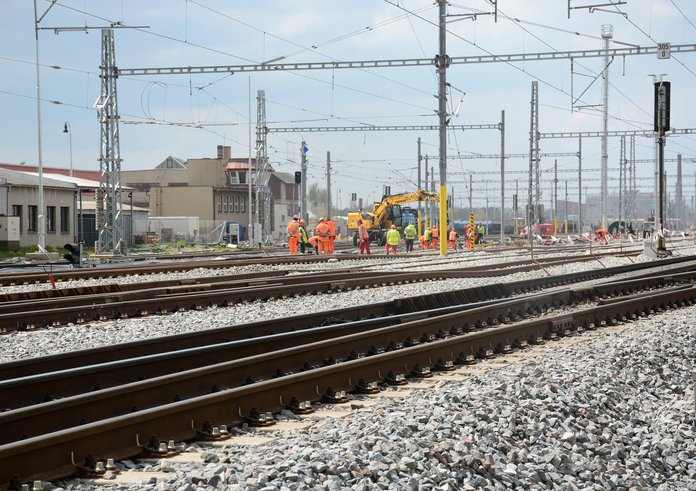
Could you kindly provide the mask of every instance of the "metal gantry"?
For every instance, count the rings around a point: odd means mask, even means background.
[[[406,67],[432,66],[437,64],[434,58],[421,58],[419,59],[402,59],[359,61],[335,61],[323,62],[256,64],[242,65],[189,66],[173,67],[145,68],[127,68],[119,69],[119,74],[126,76],[211,74],[233,73],[316,70],[357,69]],[[615,48],[607,50],[601,49],[510,54],[453,57],[449,57],[449,64],[509,63],[534,61],[567,60],[578,58],[603,57],[607,54],[611,57],[639,55],[656,55],[658,50],[656,45],[646,47],[633,47]],[[681,45],[671,45],[672,54],[677,53],[696,52],[696,44],[685,44]]]
[[[118,69],[115,65],[113,53],[113,34],[110,38],[109,64],[102,63],[102,72],[109,72],[102,80],[102,95],[98,102],[100,106],[100,122],[105,126],[102,130],[102,173],[106,183],[102,194],[109,194],[110,198],[106,202],[105,220],[114,219],[100,233],[100,243],[111,242],[112,250],[117,251],[117,243],[121,236],[120,213],[120,159],[118,147],[118,114],[116,108],[116,78],[120,75],[138,76],[143,75],[179,75],[312,70],[324,70],[435,66],[438,73],[438,106],[439,126],[383,126],[280,128],[268,129],[265,124],[265,108],[263,125],[257,122],[257,141],[259,132],[263,130],[263,141],[268,132],[311,131],[378,131],[401,130],[440,130],[440,146],[441,210],[446,209],[446,132],[449,122],[446,111],[446,70],[452,64],[507,63],[581,58],[656,54],[658,47],[630,47],[596,50],[555,51],[551,52],[453,57],[446,55],[446,0],[437,0],[439,7],[439,52],[434,58],[357,61],[341,61],[298,63],[266,63],[247,65],[198,66]],[[532,124],[536,123],[533,137],[537,144],[530,143],[530,181],[533,161],[538,173],[538,138],[553,138],[552,134],[540,134],[538,130],[538,94],[535,109],[533,104]],[[696,51],[696,44],[671,45],[671,52],[678,53]],[[449,129],[485,129],[462,125],[451,125]],[[257,159],[259,150],[266,151],[266,144],[257,147]],[[261,165],[257,160],[257,173]],[[507,157],[501,151],[501,159]],[[109,213],[113,213],[115,217],[109,217]],[[111,171],[116,173],[112,178]],[[605,127],[604,135],[608,134]],[[529,200],[531,205],[531,190]]]

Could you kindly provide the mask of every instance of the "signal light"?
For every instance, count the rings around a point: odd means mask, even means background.
[[[68,243],[63,246],[69,252],[66,254],[62,257],[72,264],[81,264],[82,243]]]
[[[302,180],[302,172],[300,171],[295,171],[294,176],[295,180],[295,184],[301,184]]]

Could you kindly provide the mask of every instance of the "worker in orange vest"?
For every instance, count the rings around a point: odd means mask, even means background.
[[[315,229],[315,234],[319,237],[318,252],[320,254],[325,254],[328,252],[329,232],[329,227],[326,223],[324,217],[320,217],[319,222]]]
[[[358,218],[357,222],[358,226],[358,237],[360,241],[359,244],[359,254],[362,255],[364,254],[371,255],[370,245],[369,238],[369,233],[366,226],[363,223],[361,218]]]
[[[326,218],[326,223],[328,227],[328,253],[333,254],[334,252],[334,244],[336,236],[336,228],[335,223],[328,215]]]
[[[289,249],[290,254],[295,255],[298,253],[298,246],[300,235],[299,227],[300,229],[299,219],[299,215],[294,215],[292,219],[288,224],[287,228]]]
[[[456,250],[457,233],[454,227],[452,227],[449,233],[448,244],[449,248],[455,250]]]
[[[320,243],[320,239],[316,234],[308,239],[308,244],[315,250],[315,254],[319,255],[318,248],[318,244]]]
[[[432,246],[433,250],[438,248],[439,228],[437,226],[433,226],[432,229]]]

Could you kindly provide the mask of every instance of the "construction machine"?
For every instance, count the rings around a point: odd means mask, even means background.
[[[438,194],[420,190],[412,192],[392,195],[383,197],[382,201],[373,203],[372,211],[360,210],[362,211],[348,213],[348,231],[353,237],[354,244],[357,245],[358,241],[357,232],[358,227],[357,219],[362,218],[363,223],[369,232],[370,242],[375,242],[379,245],[384,245],[386,238],[386,233],[393,223],[401,232],[407,223],[402,212],[401,205],[413,202],[424,201],[437,202],[439,199]]]

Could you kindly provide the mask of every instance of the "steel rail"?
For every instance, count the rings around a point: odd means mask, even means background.
[[[16,410],[0,413],[0,444],[26,437],[27,429],[33,434],[59,430],[79,423],[127,413],[134,407],[143,408],[169,402],[175,398],[203,395],[216,386],[242,385],[252,378],[268,379],[286,371],[301,371],[304,367],[325,364],[328,360],[300,346],[316,346],[320,342],[329,342],[333,357],[354,358],[358,353],[351,353],[352,340],[341,343],[341,338],[355,334],[368,337],[368,331],[383,332],[388,328],[390,339],[373,340],[374,345],[386,349],[398,339],[405,344],[415,344],[452,335],[453,327],[447,333],[438,327],[442,317],[452,314],[457,318],[457,329],[470,330],[519,320],[554,307],[571,305],[596,298],[600,289],[607,295],[617,295],[634,290],[637,286],[618,282],[594,290],[586,288],[534,295],[529,297],[467,305],[459,305],[386,318],[380,318],[244,340],[90,366],[0,382],[0,399]],[[291,349],[295,366],[271,365],[274,360],[288,357],[269,355],[264,363],[240,366],[229,362],[276,351]],[[662,276],[641,281],[642,288],[661,288],[666,284]],[[52,391],[59,400],[42,404],[45,391]],[[631,298],[654,296],[655,291],[633,294]],[[167,395],[154,391],[161,385],[167,385]],[[662,291],[689,288],[693,285],[679,285]],[[420,338],[413,339],[414,329],[415,325]],[[69,387],[62,391],[58,387]]]
[[[137,444],[151,434],[161,439],[188,440],[196,438],[196,431],[205,421],[233,426],[244,421],[244,417],[254,408],[278,413],[294,396],[300,400],[318,401],[328,388],[353,390],[360,379],[382,382],[388,372],[409,374],[416,365],[431,367],[437,359],[454,361],[463,354],[474,354],[488,351],[501,344],[514,345],[524,340],[538,341],[543,337],[552,339],[570,334],[580,326],[592,327],[616,323],[655,311],[693,304],[696,289],[688,288],[592,308],[571,314],[519,323],[490,330],[475,332],[361,358],[222,391],[76,427],[0,446],[0,482],[7,482],[16,474],[24,480],[52,480],[71,476],[76,473],[75,463],[79,463],[89,454],[118,459],[140,455],[142,448]],[[449,315],[441,318],[439,328],[456,327],[457,320]],[[361,338],[354,340],[367,349],[371,341]]]
[[[358,260],[368,262],[372,259],[385,259],[394,260],[397,256],[376,254],[368,256],[353,254],[348,255],[296,256],[284,255],[280,256],[253,258],[233,258],[227,257],[221,260],[192,261],[184,264],[172,262],[149,264],[133,264],[105,267],[87,268],[25,273],[0,273],[0,286],[8,286],[25,284],[48,283],[49,273],[55,282],[59,283],[72,280],[114,278],[135,275],[142,276],[151,274],[188,271],[195,269],[225,269],[242,266],[255,265],[313,264],[320,265],[331,259],[342,261]]]
[[[99,279],[130,275],[145,275],[165,272],[184,271],[201,268],[214,269],[223,269],[241,266],[262,264],[267,265],[301,264],[308,263],[324,263],[331,259],[342,261],[351,260],[390,259],[396,256],[380,255],[363,256],[351,254],[352,255],[312,255],[300,256],[284,255],[256,258],[245,258],[241,259],[226,257],[220,260],[193,261],[185,263],[171,262],[164,262],[152,264],[137,263],[125,265],[50,271],[56,282],[88,278]],[[0,273],[0,286],[8,286],[20,284],[46,283],[49,272],[31,272],[29,273]]]
[[[210,307],[224,306],[245,301],[265,300],[286,296],[296,296],[341,291],[346,289],[365,288],[449,278],[465,277],[468,273],[453,271],[431,271],[407,273],[382,273],[355,279],[317,280],[304,282],[300,280],[292,284],[268,283],[226,288],[214,288],[204,291],[178,291],[163,292],[151,298],[135,298],[129,301],[127,293],[109,297],[109,301],[96,304],[92,303],[61,307],[45,307],[41,309],[20,312],[16,311],[0,313],[0,331],[24,330],[46,325],[56,326],[71,323],[79,323],[131,316],[140,316],[156,313],[174,312],[186,309],[192,310]]]
[[[184,371],[296,346],[387,327],[393,327],[412,321],[424,322],[429,319],[452,313],[470,311],[472,316],[465,321],[473,326],[485,326],[510,316],[511,311],[516,316],[526,315],[531,312],[545,310],[550,305],[568,305],[572,299],[569,292],[555,292],[505,301],[493,301],[436,308],[424,311],[357,321],[232,341],[175,351],[129,358],[112,362],[97,364],[0,381],[0,400],[4,402],[2,409],[15,409],[75,395]],[[246,368],[238,373],[240,378],[228,378],[227,384],[234,380],[241,385],[247,375],[254,374],[266,378],[272,377],[273,373],[263,373],[258,369]],[[106,414],[87,406],[78,414],[86,420],[93,420],[95,415]],[[7,443],[3,440],[6,432],[2,430],[2,414],[0,414],[0,443]],[[126,399],[130,405],[144,406],[130,396]],[[310,363],[320,363],[324,360],[306,357],[304,361]],[[34,430],[38,429],[35,424],[22,426]],[[56,424],[49,417],[41,423]],[[210,387],[217,382],[205,381]]]
[[[539,261],[532,261],[525,266],[496,268],[492,266],[418,272],[380,272],[324,273],[313,275],[299,275],[273,278],[269,281],[263,279],[207,285],[186,284],[182,286],[78,296],[71,296],[39,300],[9,302],[0,306],[0,332],[31,329],[48,325],[56,326],[129,316],[141,316],[154,312],[158,313],[225,305],[246,301],[263,300],[285,296],[324,293],[349,289],[366,288],[450,278],[503,276],[518,272],[539,269]],[[546,265],[595,260],[594,256],[581,256],[577,258],[554,259],[550,257]]]
[[[272,272],[267,276],[261,276],[256,273],[186,280],[170,280],[122,285],[117,284],[103,292],[93,292],[91,287],[54,290],[43,290],[47,296],[31,295],[29,299],[3,300],[0,296],[0,314],[42,310],[56,306],[60,307],[91,305],[147,299],[155,299],[163,296],[190,293],[200,293],[236,289],[297,285],[305,283],[332,282],[353,279],[357,276],[367,279],[390,277],[396,273],[381,271],[364,271],[360,273],[341,271],[332,271],[290,276],[288,271],[278,273]]]
[[[52,355],[38,359],[24,359],[0,364],[0,380],[28,376],[34,374],[77,367],[87,364],[108,362],[125,358],[176,350],[270,334],[371,317],[406,313],[461,304],[508,297],[512,295],[533,292],[543,289],[653,268],[658,265],[672,267],[667,274],[676,274],[694,269],[695,256],[669,258],[656,263],[641,263],[519,281],[493,284],[416,297],[397,299],[391,302],[384,302],[372,305],[360,305],[355,307],[239,325],[232,325],[204,331],[191,332],[83,350]],[[634,277],[628,283],[644,277],[650,278],[654,273]]]

